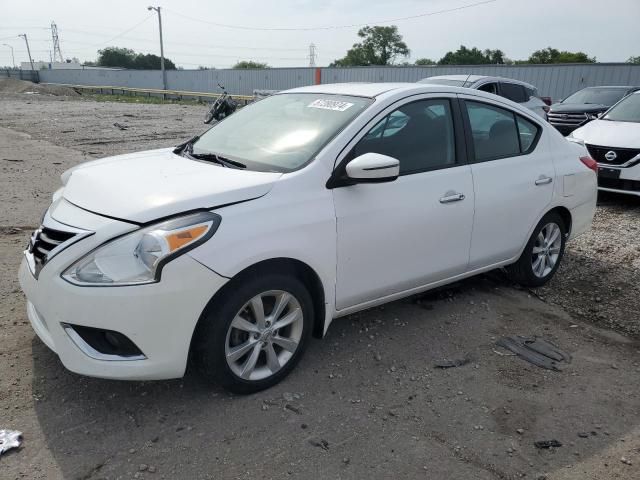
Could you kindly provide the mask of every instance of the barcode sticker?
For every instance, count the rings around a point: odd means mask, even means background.
[[[321,99],[317,99],[308,105],[309,108],[316,108],[337,111],[345,111],[354,105],[353,103],[345,102],[341,101]]]

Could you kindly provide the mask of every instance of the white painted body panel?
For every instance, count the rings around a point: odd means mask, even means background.
[[[575,130],[572,134],[573,138],[581,140],[587,144],[610,147],[640,150],[640,123],[630,122],[623,122],[604,120],[595,120]],[[640,162],[631,166],[620,169],[620,179],[640,181]],[[605,188],[600,189],[630,195],[640,196],[640,192],[634,191]]]
[[[64,190],[63,197],[75,205],[92,212],[139,223],[149,222],[159,218],[191,210],[212,208],[216,206],[256,198],[266,194],[281,174],[266,172],[249,172],[231,168],[219,168],[205,162],[191,160],[173,153],[172,148],[119,156],[116,160],[98,163],[87,167],[74,170]]]
[[[470,276],[517,260],[539,218],[556,205],[568,208],[572,216],[572,237],[589,228],[595,207],[595,175],[578,160],[585,148],[568,142],[553,128],[537,119],[543,130],[538,152],[507,161],[503,166],[465,165],[404,176],[391,183],[362,184],[330,189],[325,186],[335,167],[372,122],[401,102],[420,97],[470,95],[468,89],[414,84],[351,84],[300,88],[297,92],[322,92],[376,96],[372,105],[342,130],[304,168],[287,174],[248,172],[185,159],[166,149],[101,160],[74,170],[49,210],[50,217],[61,223],[95,232],[57,254],[45,265],[37,281],[23,262],[19,278],[27,297],[29,315],[38,335],[56,352],[68,369],[92,376],[129,379],[172,378],[183,374],[194,328],[206,304],[227,281],[258,262],[278,258],[295,259],[308,265],[318,276],[324,289],[325,307],[324,332],[334,318]],[[158,283],[124,287],[81,287],[68,283],[59,276],[72,263],[108,240],[140,227],[134,222],[151,222],[159,218],[199,209],[213,209],[223,219],[212,239],[167,264]],[[70,341],[60,322],[117,330],[131,338],[148,358],[144,360],[113,362],[90,359]],[[536,116],[524,107],[482,92],[472,93],[474,98],[510,108],[532,119]],[[452,190],[466,195],[464,201],[441,205],[439,199]],[[549,187],[526,188],[542,174],[554,177]],[[497,244],[491,232],[501,234]]]

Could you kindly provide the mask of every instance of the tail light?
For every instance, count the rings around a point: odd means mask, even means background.
[[[551,106],[552,102],[552,101],[551,97],[545,96],[544,97],[540,97],[540,98],[547,106]]]
[[[595,172],[597,176],[598,172],[598,163],[592,158],[588,156],[582,156],[584,157],[580,157],[580,161],[588,168]]]
[[[546,105],[545,105],[541,108],[546,112],[544,113],[549,113],[550,109],[550,106]]]

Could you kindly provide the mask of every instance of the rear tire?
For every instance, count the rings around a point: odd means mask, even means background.
[[[231,281],[236,283],[225,290],[225,294],[214,300],[205,312],[194,338],[194,359],[204,376],[220,384],[229,391],[241,394],[249,394],[271,387],[285,378],[293,369],[301,358],[311,335],[314,318],[312,299],[302,281],[291,275],[272,273],[246,277]]]
[[[539,287],[544,285],[553,277],[559,266],[564,254],[567,232],[565,224],[561,216],[553,211],[543,217],[534,230],[521,256],[517,262],[507,267],[507,271],[514,281],[526,287]]]

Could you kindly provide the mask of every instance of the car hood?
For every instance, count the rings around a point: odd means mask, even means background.
[[[106,158],[80,165],[62,176],[65,187],[63,193],[64,198],[79,207],[99,214],[137,223],[143,223],[182,212],[198,209],[207,209],[257,198],[267,194],[282,173],[249,171],[221,166],[211,163],[189,159],[173,153],[173,149],[163,149]]]
[[[588,144],[601,146],[621,148],[640,149],[640,123],[630,122],[620,122],[604,120],[595,120],[576,130],[572,134],[573,137],[581,140]]]
[[[572,113],[576,112],[581,113],[596,113],[606,111],[610,106],[599,104],[588,104],[554,103],[550,108],[550,113]]]

